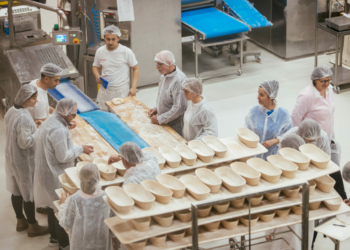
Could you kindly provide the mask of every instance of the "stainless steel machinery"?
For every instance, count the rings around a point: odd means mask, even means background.
[[[274,24],[273,26],[254,30],[250,33],[250,38],[255,42],[265,48],[281,57],[288,59],[307,55],[314,54],[315,44],[315,28],[316,22],[315,17],[316,1],[312,0],[305,0],[301,1],[291,0],[250,0],[258,11]],[[320,31],[318,35],[319,40],[319,44],[318,48],[319,52],[335,50],[335,37],[324,31]],[[318,16],[319,22],[324,22],[324,18],[328,18],[329,9],[328,1],[324,0],[318,2]]]
[[[75,28],[70,28],[63,10],[28,0],[21,0],[21,3],[26,5],[15,7],[12,11],[12,5],[13,1],[10,0],[7,12],[9,23],[9,36],[1,28],[0,32],[0,88],[6,95],[6,101],[7,107],[11,106],[18,90],[24,84],[36,79],[40,78],[40,70],[43,64],[50,62],[60,66],[63,70],[62,78],[66,78],[75,80],[79,78],[79,73],[60,46],[53,45],[52,38],[45,32],[41,28],[40,18],[38,8],[42,8],[55,12],[60,15],[63,21],[63,27],[60,29],[53,29],[52,33],[55,40],[55,44],[80,44],[80,31]],[[1,14],[0,21],[3,27],[3,19]],[[33,6],[37,8],[30,7]]]

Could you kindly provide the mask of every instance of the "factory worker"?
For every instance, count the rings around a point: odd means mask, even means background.
[[[320,126],[316,121],[310,119],[306,119],[300,123],[299,126],[291,128],[291,129],[284,134],[282,138],[290,134],[295,134],[300,136],[305,142],[305,143],[309,143],[313,144],[322,150],[329,155],[331,154],[330,148],[329,141],[326,133],[322,130]]]
[[[196,140],[200,140],[207,135],[218,136],[218,128],[216,116],[214,112],[210,106],[208,101],[202,96],[203,88],[202,83],[196,78],[190,78],[185,80],[182,84],[184,91],[184,95],[186,99],[190,102],[184,115],[183,136],[186,141]]]
[[[257,134],[260,138],[260,142],[264,147],[268,149],[268,152],[257,157],[266,160],[267,156],[277,154],[278,149],[278,145],[280,141],[282,135],[287,131],[292,128],[292,121],[289,114],[288,110],[284,108],[277,105],[276,98],[278,94],[279,88],[279,83],[273,79],[269,81],[265,81],[261,83],[258,89],[258,97],[257,97],[259,104],[253,107],[248,114],[245,119],[245,127],[251,130]]]
[[[48,94],[47,89],[53,89],[59,85],[60,77],[63,71],[60,67],[52,63],[48,63],[43,65],[41,69],[41,78],[36,80],[31,81],[29,84],[38,88],[38,101],[35,106],[28,109],[31,115],[38,126],[55,110],[51,106],[50,108],[48,98]]]
[[[285,134],[287,135],[283,136],[280,142],[280,147],[282,148],[289,147],[287,148],[292,148],[299,151],[299,147],[302,145],[306,144],[303,138],[296,134],[291,133],[289,134]]]
[[[58,240],[61,248],[66,247],[69,243],[68,238],[64,230],[58,226],[58,222],[54,214],[57,210],[53,203],[54,201],[59,199],[54,190],[61,188],[58,177],[65,172],[65,169],[74,166],[74,160],[83,153],[88,154],[93,153],[93,146],[87,145],[73,145],[72,135],[68,128],[69,125],[76,115],[77,109],[77,104],[74,100],[67,98],[62,98],[57,104],[56,109],[53,113],[41,126],[38,133],[35,157],[34,192],[34,199],[36,204],[40,206],[47,206],[49,228],[51,237],[49,246],[58,246]]]
[[[48,227],[39,226],[35,216],[35,207],[33,193],[33,181],[35,165],[34,159],[35,155],[35,148],[38,130],[27,108],[34,107],[37,102],[38,92],[37,87],[26,84],[21,87],[16,96],[14,106],[9,109],[5,116],[6,138],[5,158],[6,184],[7,189],[12,195],[11,197],[12,205],[16,215],[17,221],[16,231],[20,232],[28,229],[27,233],[29,237],[33,237],[48,234]],[[25,212],[27,219],[23,213],[23,207]]]
[[[132,50],[124,45],[118,43],[121,36],[121,32],[117,26],[109,25],[102,32],[106,45],[99,48],[96,52],[92,70],[98,84],[102,83],[101,77],[109,83],[106,90],[101,84],[97,97],[97,101],[98,107],[102,110],[107,111],[108,109],[104,102],[109,101],[115,98],[124,98],[128,96],[136,96],[136,90],[139,77],[139,69],[137,60]],[[131,89],[130,86],[130,67],[133,72]]]
[[[113,215],[112,211],[103,199],[105,192],[98,186],[100,178],[100,174],[97,166],[91,162],[82,167],[78,174],[79,176],[81,189],[77,192],[67,198],[67,197],[63,191],[60,201],[62,210],[59,213],[59,223],[63,229],[69,230],[70,237],[70,249],[79,250],[91,249],[98,250],[112,250],[112,244],[111,237],[108,226],[103,221]]]
[[[109,161],[108,159],[108,164],[111,164],[120,161],[121,159],[124,166],[127,170],[124,175],[125,180],[123,184],[131,183],[135,183],[140,184],[144,180],[156,180],[156,176],[161,173],[161,172],[157,158],[151,153],[143,152],[137,144],[133,142],[125,142],[120,148],[119,152],[120,156],[115,154],[110,156]]]
[[[183,92],[182,82],[187,79],[186,75],[175,65],[175,58],[173,54],[169,51],[164,50],[158,53],[155,58],[156,68],[161,75],[160,81],[158,89],[158,94],[156,102],[156,108],[149,110],[149,114],[151,118],[152,123],[162,125],[167,124],[175,130],[178,134],[182,135],[183,114],[186,110],[187,106],[187,102]]]

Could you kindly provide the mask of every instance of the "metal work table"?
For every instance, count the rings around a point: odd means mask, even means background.
[[[328,26],[324,23],[317,23],[316,25],[315,40],[315,67],[317,67],[318,63],[318,29],[324,30],[325,31],[335,36],[336,38],[336,45],[335,62],[334,66],[331,70],[333,71],[334,75],[333,83],[334,89],[335,92],[339,94],[341,92],[347,87],[349,88],[350,86],[350,71],[342,67],[342,54],[344,43],[344,36],[349,35],[350,35],[350,30],[342,31],[337,31],[333,29],[326,27]],[[339,51],[340,53],[340,58],[339,57]],[[341,85],[345,85],[346,86],[341,86]]]
[[[350,238],[350,227],[349,225],[347,226],[343,223],[335,218],[332,219],[315,228],[315,231],[327,236],[331,240],[334,242],[335,246],[334,250],[339,250],[340,248],[340,243]],[[334,226],[333,224],[336,224],[345,226],[345,227]]]

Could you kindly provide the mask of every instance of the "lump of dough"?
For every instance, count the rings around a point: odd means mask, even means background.
[[[124,103],[124,100],[121,98],[114,98],[113,100],[112,98],[112,102],[114,105],[118,105]]]
[[[101,163],[97,164],[97,165],[100,171],[105,172],[110,172],[110,168],[104,163]]]

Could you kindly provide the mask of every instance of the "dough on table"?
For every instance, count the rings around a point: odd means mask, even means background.
[[[112,98],[112,102],[114,105],[118,105],[124,103],[124,100],[121,98],[114,98],[113,100]]]

